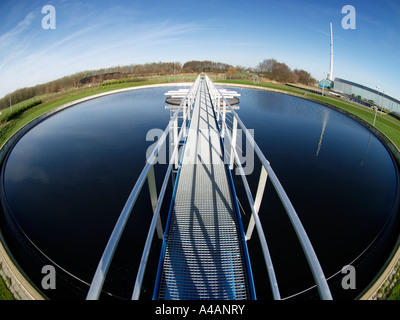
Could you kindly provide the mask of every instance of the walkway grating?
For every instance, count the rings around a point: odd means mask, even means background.
[[[224,160],[220,137],[206,83],[202,80],[197,93],[190,127],[178,175],[163,243],[154,295],[154,299],[180,299],[184,300],[203,299],[253,299],[253,293],[250,287],[252,280],[246,245],[239,215],[237,211],[236,200],[233,196],[234,192]]]

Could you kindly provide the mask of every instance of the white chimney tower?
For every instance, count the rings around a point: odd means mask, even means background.
[[[328,75],[328,79],[331,81],[333,81],[333,36],[332,27],[332,23],[330,23],[330,35],[331,33],[330,47],[331,51],[330,56],[330,71]]]

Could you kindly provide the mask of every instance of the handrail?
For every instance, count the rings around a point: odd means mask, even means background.
[[[279,289],[264,233],[258,214],[268,175],[288,215],[303,249],[315,280],[321,298],[328,300],[332,299],[328,285],[314,250],[297,214],[286,193],[269,163],[256,143],[254,139],[237,114],[224,96],[207,75],[199,75],[175,112],[151,154],[127,200],[109,239],[95,273],[87,296],[87,300],[94,300],[99,298],[110,265],[120,238],[138,197],[147,179],[148,181],[153,209],[153,215],[141,259],[133,292],[132,299],[139,299],[140,292],[155,229],[160,227],[160,212],[170,174],[178,156],[179,142],[186,133],[186,121],[190,119],[194,97],[193,92],[197,90],[201,78],[204,77],[208,86],[214,105],[218,104],[218,118],[220,111],[220,98],[222,98],[223,108],[221,131],[221,135],[223,139],[227,138],[231,146],[230,161],[231,165],[234,159],[243,181],[252,212],[251,218],[246,236],[248,241],[255,224],[257,230],[267,268],[274,299],[280,299]],[[262,164],[259,184],[256,196],[254,200],[236,149],[236,134],[237,124],[241,127]],[[166,142],[168,134],[174,143],[174,149],[170,155],[170,159],[158,199],[156,192],[153,166],[159,152]],[[233,121],[232,136],[226,124],[226,107],[233,116]],[[177,129],[178,123],[178,114],[183,111],[182,125],[179,134]],[[228,158],[225,145],[224,146],[225,159]]]
[[[237,123],[245,133],[246,137],[252,146],[262,165],[262,170],[266,170],[275,189],[286,211],[299,240],[304,252],[318,289],[320,297],[325,300],[331,300],[332,296],[321,266],[312,245],[302,224],[291,202],[270,164],[256,143],[253,137],[232,107],[224,96],[206,74],[207,85],[211,86],[210,94],[214,94],[214,106],[216,100],[218,105],[217,107],[221,108],[219,99],[222,98],[223,102],[222,133],[223,137],[227,136],[234,154],[234,158],[240,172],[246,191],[252,212],[252,219],[256,225],[268,271],[273,294],[275,299],[280,299],[279,291],[271,259],[269,253],[267,244],[261,223],[258,215],[258,211],[266,181],[266,176],[263,183],[260,174],[260,181],[255,202],[252,195],[240,161],[236,149],[236,145],[233,140],[230,133],[226,128],[226,108],[227,106]],[[257,202],[257,207],[254,203]]]
[[[140,292],[146,267],[151,245],[155,230],[157,221],[162,204],[166,189],[167,184],[172,170],[173,164],[173,160],[178,153],[179,144],[176,144],[172,153],[170,156],[170,159],[167,171],[165,175],[163,183],[160,192],[156,208],[155,208],[151,224],[149,229],[144,248],[137,276],[135,283],[134,290],[132,296],[132,300],[139,300]],[[183,123],[190,118],[191,112],[184,112]],[[178,142],[185,133],[186,128],[182,127],[178,136]],[[198,83],[192,87],[191,92],[198,90]]]
[[[176,122],[178,115],[185,106],[188,98],[192,91],[197,88],[201,76],[199,75],[191,88],[183,99],[174,115],[170,120],[167,126],[159,140],[156,146],[152,152],[126,202],[119,217],[106,246],[97,268],[87,295],[87,300],[97,300],[101,293],[103,285],[117,246],[133,208],[147,178],[148,179],[149,173],[153,167],[157,155],[166,141],[166,139],[172,128],[177,125]],[[155,208],[151,225],[154,235],[154,230],[160,209]],[[165,182],[169,179],[164,179],[164,183],[162,189],[162,197],[158,198],[158,203],[161,205],[165,190]],[[174,149],[172,156],[176,156],[179,145],[176,139]],[[175,135],[175,139],[178,138],[180,139],[184,131],[182,126],[180,135]],[[167,172],[168,176],[171,172],[170,168],[173,161],[169,161],[169,167]],[[143,256],[141,263],[142,267],[145,260]],[[141,267],[139,268],[140,276],[142,273]],[[146,243],[145,250],[149,249]],[[136,288],[135,296],[138,296]],[[191,108],[189,104],[187,108]]]

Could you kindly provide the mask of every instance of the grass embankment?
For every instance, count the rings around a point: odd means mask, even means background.
[[[176,79],[171,77],[151,81],[131,82],[116,81],[105,85],[92,88],[76,89],[47,96],[43,96],[37,97],[13,106],[13,111],[9,108],[2,111],[0,118],[0,146],[4,144],[10,136],[29,122],[42,114],[66,103],[93,95],[109,91],[131,87],[161,83],[168,83]],[[295,88],[284,84],[274,83],[266,83],[254,84],[254,82],[246,80],[218,80],[219,83],[230,83],[255,86],[262,88],[270,89],[306,98],[318,102],[330,104],[354,114],[359,117],[372,124],[374,117],[374,111],[365,107],[333,97],[323,97],[299,88]],[[400,121],[386,114],[382,115],[378,114],[376,122],[376,127],[380,130],[400,149]],[[0,278],[0,300],[11,298],[9,293],[3,281]],[[400,291],[400,286],[396,286],[392,293]],[[394,299],[400,299],[398,295]],[[10,117],[11,111],[14,114]],[[37,104],[36,101],[42,102]]]
[[[398,284],[399,282],[399,275],[397,275],[397,280],[396,284],[393,289],[392,289],[390,294],[387,298],[387,300],[400,300],[400,285]]]
[[[269,82],[271,83],[260,83],[256,84],[252,81],[246,80],[217,80],[219,81],[214,81],[219,83],[236,84],[240,84],[247,85],[276,90],[299,95],[303,96],[307,93],[305,92],[307,91],[291,87],[285,84],[277,83]]]

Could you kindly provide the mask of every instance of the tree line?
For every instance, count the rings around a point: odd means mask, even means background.
[[[59,92],[73,88],[78,88],[92,84],[102,83],[105,81],[129,78],[137,78],[158,75],[170,75],[186,73],[215,72],[224,72],[231,66],[220,62],[204,61],[190,61],[183,64],[176,62],[158,62],[142,64],[136,64],[121,66],[117,66],[95,70],[88,70],[80,72],[45,83],[30,87],[22,88],[4,96],[0,101],[0,109],[3,109],[36,96],[45,95]]]
[[[22,88],[4,96],[0,101],[0,110],[18,103],[37,96],[50,94],[59,92],[73,88],[78,88],[93,84],[105,83],[106,81],[130,78],[140,78],[158,75],[171,75],[197,73],[203,72],[212,73],[226,73],[232,76],[238,72],[255,73],[274,81],[283,82],[299,82],[305,84],[312,84],[316,82],[307,71],[295,69],[293,72],[286,64],[278,62],[274,59],[269,59],[261,62],[255,69],[238,66],[234,67],[225,63],[206,60],[202,61],[193,60],[182,64],[178,62],[158,62],[142,64],[136,64],[106,68],[95,70],[88,70],[80,72],[45,83],[30,87]]]
[[[284,63],[279,62],[274,59],[266,59],[259,63],[256,70],[267,78],[278,82],[301,83],[307,85],[312,85],[316,83],[316,79],[313,78],[310,73],[304,70],[298,69],[292,70]]]

